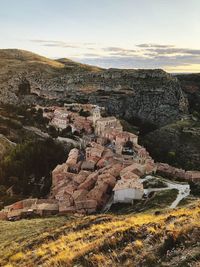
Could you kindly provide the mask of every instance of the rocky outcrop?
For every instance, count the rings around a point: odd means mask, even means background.
[[[149,122],[157,126],[164,125],[175,120],[185,113],[187,113],[187,101],[177,79],[168,74],[162,70],[128,70],[110,69],[106,70],[79,64],[68,61],[53,61],[36,55],[29,52],[16,50],[17,58],[14,52],[10,53],[10,50],[0,50],[0,81],[1,86],[0,95],[1,101],[9,103],[19,103],[22,99],[24,103],[36,103],[44,101],[80,102],[84,103],[88,102],[104,106],[109,114],[122,117],[128,120],[138,119]],[[5,65],[1,65],[2,59]]]

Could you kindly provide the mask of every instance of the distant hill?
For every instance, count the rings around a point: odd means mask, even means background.
[[[182,113],[187,112],[187,100],[184,96],[177,79],[160,69],[102,69],[97,67],[79,63],[65,58],[54,60],[43,57],[28,51],[13,49],[2,49],[0,52],[0,101],[4,103],[17,104],[39,104],[71,102],[91,103],[98,104],[105,107],[109,114],[121,117],[127,120],[140,123],[145,121],[154,125],[163,125],[173,121],[180,117]]]
[[[55,61],[63,64],[65,69],[67,70],[78,71],[88,71],[97,72],[103,70],[103,69],[98,67],[85,64],[79,63],[69,59],[65,58],[61,58],[56,60]]]
[[[63,59],[53,60],[36,54],[28,51],[16,49],[0,49],[0,75],[8,73],[9,75],[10,71],[43,71],[53,73],[67,68],[72,70],[75,71],[85,71],[85,70],[89,71],[98,70],[98,68],[94,68],[91,66],[78,63],[68,59]]]

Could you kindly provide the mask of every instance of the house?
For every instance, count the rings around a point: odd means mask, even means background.
[[[76,115],[75,117],[74,115],[73,125],[75,130],[79,132],[79,133],[84,132],[87,134],[92,134],[93,130],[92,121],[84,117]]]
[[[114,203],[131,203],[136,199],[142,199],[143,193],[144,193],[143,186],[139,181],[138,179],[121,179],[123,180],[118,180],[117,183],[113,189],[114,193]]]
[[[121,178],[123,178],[124,174],[125,176],[127,172],[131,172],[139,176],[140,177],[144,175],[145,173],[145,166],[137,163],[132,163],[132,164],[124,168],[120,173]]]
[[[53,118],[51,122],[51,125],[55,126],[57,128],[62,130],[66,128],[68,126],[69,120],[69,115],[67,111],[62,109],[55,109]]]
[[[81,170],[92,171],[96,170],[95,169],[95,162],[89,161],[84,161],[81,166]]]
[[[103,117],[105,118],[101,118],[96,121],[95,128],[95,133],[100,136],[104,136],[103,135],[106,129],[111,129],[121,131],[123,130],[122,126],[119,120],[118,120],[114,117]]]
[[[193,182],[198,182],[199,184],[200,180],[200,171],[187,171],[186,173],[186,177],[187,179],[192,181]]]
[[[138,136],[135,135],[135,134],[124,131],[122,132],[118,134],[117,133],[116,140],[116,144],[118,145],[125,146],[125,145],[128,141],[131,142],[131,143],[136,145],[138,142]]]
[[[104,149],[105,149],[104,146],[101,145],[94,142],[93,141],[90,145],[92,146],[86,148],[86,160],[89,161],[98,161],[102,156]]]
[[[5,219],[14,220],[18,219],[25,218],[28,216],[37,215],[42,216],[49,215],[53,215],[58,213],[58,201],[54,199],[33,199],[29,198],[31,199],[27,199],[19,201],[9,206],[6,206],[0,213],[0,218]]]
[[[79,154],[79,150],[75,148],[73,149],[69,152],[68,158],[66,162],[66,164],[68,164],[70,166],[75,165],[78,161]]]

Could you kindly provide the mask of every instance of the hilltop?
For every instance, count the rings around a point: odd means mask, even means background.
[[[48,69],[48,70],[52,69],[52,71],[60,70],[64,68],[68,68],[72,70],[81,71],[86,70],[90,71],[94,70],[98,70],[98,68],[94,68],[91,66],[84,64],[79,63],[65,58],[56,60],[50,59],[25,50],[13,49],[0,49],[0,69],[2,74],[2,67],[5,66],[11,69],[18,68],[25,71],[31,70],[35,70],[36,71],[38,67],[42,70],[46,71],[46,69],[41,68],[44,67]]]

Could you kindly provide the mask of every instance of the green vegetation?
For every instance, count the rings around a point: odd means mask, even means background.
[[[8,188],[8,187],[13,186],[13,189],[16,195],[23,196],[29,196],[31,195],[36,197],[45,196],[49,191],[51,184],[51,172],[57,164],[64,162],[66,158],[68,153],[68,149],[64,149],[59,143],[55,143],[52,139],[41,140],[37,140],[29,141],[25,142],[14,147],[10,153],[0,161],[0,183]],[[0,198],[4,202],[8,205],[8,199],[6,194],[5,196]]]
[[[124,131],[126,131],[136,134],[137,136],[139,132],[139,128],[135,126],[134,126],[125,120],[121,119],[120,121],[123,127]]]
[[[81,109],[79,113],[79,115],[85,117],[86,118],[90,116],[91,115],[90,111],[86,111],[82,109]]]
[[[199,164],[200,160],[200,123],[191,119],[184,119],[160,128],[144,136],[140,136],[140,140],[141,144],[145,146],[155,160],[159,162],[165,162],[171,165],[176,167],[181,168],[188,170],[200,170]]]
[[[159,179],[152,178],[154,179],[147,180],[143,182],[144,189],[145,188],[163,188],[167,187],[166,183],[162,181]]]
[[[19,267],[36,266],[78,266],[105,267],[112,266],[116,267],[127,266],[141,266],[146,267],[153,266],[198,266],[199,254],[199,240],[200,228],[199,221],[200,203],[197,201],[188,206],[174,210],[169,210],[165,209],[158,214],[148,212],[137,214],[127,214],[119,215],[105,214],[93,216],[77,217],[62,217],[41,219],[23,220],[16,222],[0,222],[0,265],[10,267],[21,266]]]
[[[27,105],[19,105],[19,106],[7,104],[6,105],[2,105],[2,109],[1,113],[4,117],[4,121],[9,125],[7,126],[12,128],[12,125],[14,122],[19,125],[18,128],[23,126],[24,125],[29,125],[45,129],[49,121],[48,119],[43,117],[43,110],[39,108],[40,109],[36,109],[35,107]]]
[[[10,143],[9,140],[7,140],[4,136],[0,136],[0,159],[4,158],[2,157],[4,156],[11,151],[11,150],[13,146],[14,145]]]

